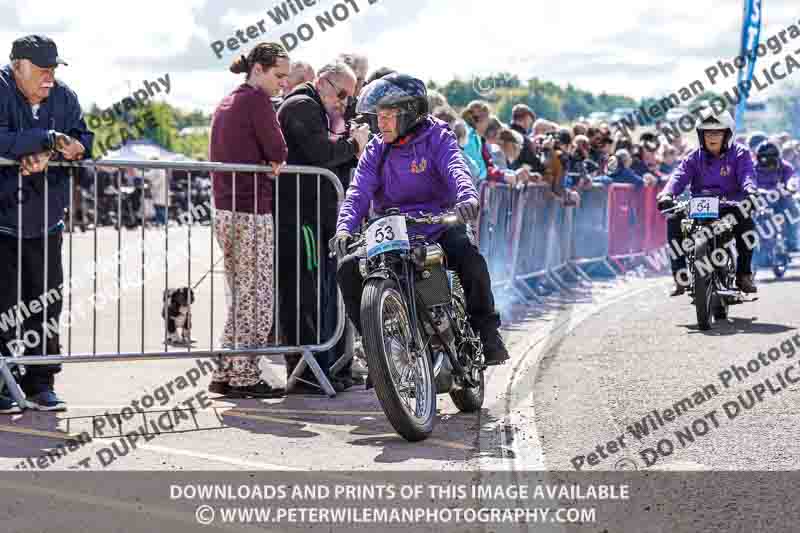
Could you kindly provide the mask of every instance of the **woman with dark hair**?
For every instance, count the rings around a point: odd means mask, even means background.
[[[216,210],[215,223],[216,238],[223,251],[228,301],[227,316],[221,341],[222,348],[259,348],[267,345],[272,327],[273,309],[273,271],[274,233],[272,211],[273,180],[268,176],[249,173],[213,172],[213,191]],[[229,67],[232,73],[246,73],[246,80],[221,101],[213,114],[209,150],[209,161],[223,163],[271,165],[273,176],[278,176],[287,157],[287,146],[270,99],[287,89],[290,66],[289,56],[282,45],[275,43],[261,43],[251,50],[247,57],[242,55]],[[221,366],[213,374],[209,391],[232,397],[277,397],[285,394],[283,389],[274,388],[262,380],[258,356],[230,356],[221,358]]]

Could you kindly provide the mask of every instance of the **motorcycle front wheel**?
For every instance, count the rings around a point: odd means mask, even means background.
[[[709,330],[711,326],[711,319],[713,292],[713,271],[709,272],[707,268],[698,268],[698,262],[709,265],[710,242],[706,240],[695,247],[694,266],[694,301],[699,330]]]
[[[412,329],[405,298],[394,280],[370,279],[365,284],[361,302],[361,317],[364,349],[376,394],[389,421],[398,434],[412,442],[424,440],[432,433],[435,421],[436,401],[433,371],[430,359],[425,350],[415,353],[411,349],[413,338],[419,339],[418,333]]]

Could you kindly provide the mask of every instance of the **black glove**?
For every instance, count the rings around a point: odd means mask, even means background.
[[[456,211],[463,222],[468,222],[477,218],[480,212],[479,203],[475,198],[458,203],[455,207]]]
[[[658,200],[657,207],[659,211],[663,211],[671,208],[675,206],[674,197],[670,194],[663,194],[665,195],[659,196]]]
[[[353,237],[349,232],[343,231],[339,231],[329,242],[329,247],[336,255],[340,259],[347,254],[347,247]]]

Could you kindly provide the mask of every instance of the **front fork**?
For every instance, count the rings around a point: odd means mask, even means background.
[[[415,334],[412,340],[412,348],[415,353],[421,352],[424,347],[419,345],[421,335],[421,331],[419,327],[418,320],[416,301],[415,281],[413,268],[410,268],[411,264],[410,260],[406,260],[402,262],[403,268],[403,275],[406,281],[406,301],[408,302],[411,326]]]

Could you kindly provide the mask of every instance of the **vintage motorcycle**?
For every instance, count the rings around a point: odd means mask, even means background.
[[[695,243],[687,254],[687,263],[689,272],[690,294],[693,298],[699,330],[709,330],[713,319],[722,320],[727,319],[729,306],[757,300],[757,298],[746,299],[736,286],[736,259],[734,254],[735,240],[732,221],[720,217],[720,207],[738,205],[704,190],[701,194],[692,196],[688,201],[679,202],[676,206],[660,211],[666,217],[685,215],[681,223],[683,238],[690,238]]]
[[[398,209],[389,209],[384,216],[370,220],[365,230],[348,249],[348,254],[360,249],[359,267],[365,282],[361,301],[362,341],[374,387],[385,414],[396,431],[408,441],[419,441],[428,437],[433,430],[436,410],[436,395],[448,393],[460,411],[473,412],[481,408],[484,400],[484,361],[481,340],[468,321],[463,290],[456,274],[447,270],[447,261],[442,247],[421,237],[409,238],[408,227],[417,224],[439,224],[452,225],[459,222],[458,215],[449,212],[436,216],[423,214],[419,218],[401,214]]]

